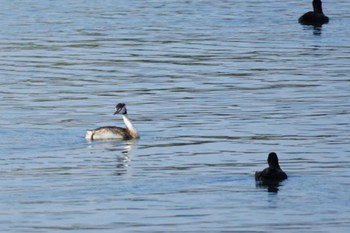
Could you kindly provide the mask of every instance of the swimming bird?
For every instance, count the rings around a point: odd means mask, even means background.
[[[104,139],[120,139],[127,140],[139,138],[139,135],[136,129],[128,118],[126,106],[124,103],[120,103],[116,105],[116,110],[113,115],[119,114],[118,113],[122,115],[123,120],[126,126],[126,128],[119,127],[113,126],[108,126],[100,127],[94,130],[87,130],[85,138],[89,140]]]
[[[255,180],[258,181],[281,181],[288,178],[286,173],[282,171],[282,170],[279,165],[278,160],[277,154],[275,152],[271,152],[268,156],[268,159],[267,159],[269,167],[264,169],[263,171],[257,172],[255,174]]]
[[[329,18],[328,17],[324,15],[322,8],[322,4],[321,0],[313,0],[312,5],[313,3],[313,11],[310,11],[301,16],[298,21],[299,21],[300,24],[309,25],[321,25],[329,22]]]

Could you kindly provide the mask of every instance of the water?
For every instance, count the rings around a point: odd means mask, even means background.
[[[347,232],[350,228],[350,158],[349,154],[350,98],[349,65],[350,41],[348,1],[324,2],[324,11],[332,20],[321,28],[302,26],[297,23],[297,17],[311,9],[311,2],[239,1],[80,1],[3,1],[0,13],[2,19],[0,39],[0,146],[1,150],[0,167],[0,231],[5,232],[157,232],[171,231],[204,232],[235,231]],[[107,125],[123,125],[121,117],[112,115],[117,102],[126,102],[129,115],[142,135],[138,141],[85,141],[85,130]],[[255,184],[253,173],[266,167],[266,158],[269,151],[277,151],[281,166],[290,178],[273,190]]]

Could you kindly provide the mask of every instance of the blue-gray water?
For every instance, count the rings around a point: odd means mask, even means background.
[[[184,1],[180,0],[128,1],[1,1],[0,18],[0,150],[0,232],[181,232],[255,231],[326,232],[348,232],[350,228],[350,58],[349,1],[323,1],[324,11],[330,18],[330,23],[320,28],[298,25],[297,20],[299,16],[312,8],[311,1]],[[129,115],[140,132],[142,138],[136,142],[114,141],[85,141],[85,130],[107,125],[123,125],[121,117],[112,115],[117,102],[126,102]],[[272,151],[278,152],[282,169],[289,175],[289,179],[273,190],[255,185],[254,172],[265,168],[267,154]]]

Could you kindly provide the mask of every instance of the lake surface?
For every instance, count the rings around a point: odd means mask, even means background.
[[[0,33],[0,188],[0,232],[209,232],[232,231],[267,232],[350,232],[350,32],[349,1],[324,1],[324,11],[331,21],[320,28],[298,25],[297,20],[300,15],[312,9],[311,1],[206,1],[159,0],[149,1],[2,1]],[[114,108],[118,102],[126,102],[129,115],[142,137],[136,141],[85,141],[85,130],[107,125],[124,125],[120,115],[113,116]],[[289,179],[272,188],[255,184],[254,172],[266,168],[267,153],[277,151],[282,169],[289,175]]]

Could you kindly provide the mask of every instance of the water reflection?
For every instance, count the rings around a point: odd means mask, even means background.
[[[281,183],[282,182],[284,181],[279,182],[277,181],[256,181],[256,188],[261,189],[266,189],[268,193],[269,192],[277,193],[279,190],[279,188],[277,187],[282,186]]]
[[[313,30],[313,34],[319,36],[322,34],[322,25],[306,25],[305,24],[304,29],[309,30]]]
[[[90,152],[93,148],[94,153],[102,153],[107,154],[109,151],[112,155],[115,155],[115,167],[116,169],[114,174],[119,176],[128,173],[127,169],[125,168],[129,167],[129,164],[131,160],[130,152],[134,147],[136,143],[136,140],[126,140],[128,141],[120,140],[100,140],[96,141],[89,141],[89,148]]]
[[[131,151],[135,144],[135,140],[127,140],[129,141],[124,141],[124,146],[120,154],[119,155],[119,150],[116,158],[116,168],[115,175],[119,176],[123,175],[127,173],[127,169],[126,168],[128,167],[131,160],[129,153]]]
[[[322,30],[322,26],[321,25],[319,26],[313,26],[313,34],[316,35],[321,35]]]

